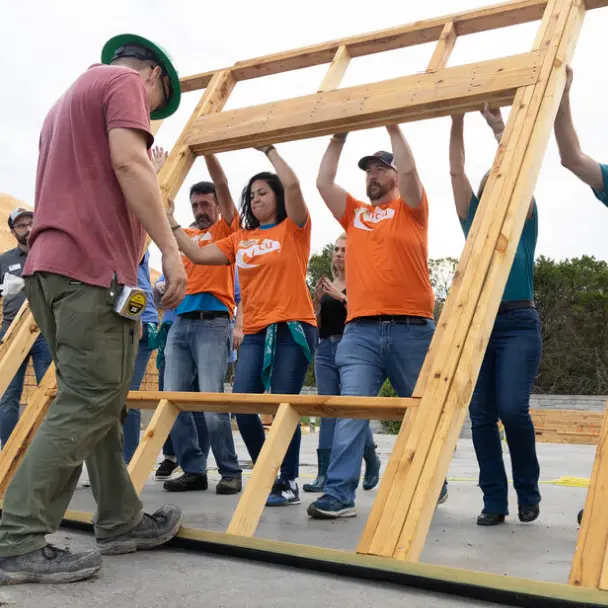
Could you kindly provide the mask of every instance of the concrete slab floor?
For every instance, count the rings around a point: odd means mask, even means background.
[[[324,591],[329,580],[324,575],[241,560],[177,551],[158,551],[104,560],[105,573],[98,582],[72,585],[67,588],[24,586],[1,591],[19,605],[30,606],[33,598],[44,592],[45,606],[147,606],[165,606],[169,603],[179,606],[277,606],[287,602],[302,606],[367,606],[372,602],[387,606],[425,606],[465,606],[464,600],[363,581],[332,577],[330,593]],[[584,504],[587,488],[574,485],[559,485],[554,482],[564,477],[589,478],[595,450],[593,446],[538,444],[543,499],[540,519],[531,524],[521,524],[517,518],[516,493],[510,495],[511,514],[505,525],[489,528],[476,527],[475,520],[481,508],[481,495],[477,483],[478,469],[470,439],[462,439],[459,443],[449,470],[449,500],[437,509],[422,558],[424,562],[527,578],[566,583],[577,537],[576,513]],[[301,492],[302,505],[283,508],[265,508],[256,537],[354,551],[377,491],[359,490],[357,496],[357,518],[333,521],[310,520],[306,514],[306,506],[317,496]],[[146,508],[151,511],[164,503],[178,504],[183,510],[185,525],[219,531],[226,530],[239,496],[217,496],[214,490],[218,475],[210,458],[210,490],[170,495],[151,477],[142,495]],[[317,434],[302,436],[300,486],[315,477]],[[90,490],[79,487],[69,508],[87,511],[95,510]],[[56,536],[64,543],[92,544],[92,537],[61,530]],[[394,441],[394,436],[375,435],[384,467]],[[239,458],[249,458],[238,432],[235,436]],[[505,446],[505,464],[510,472],[508,452]],[[490,605],[466,600],[468,606]]]

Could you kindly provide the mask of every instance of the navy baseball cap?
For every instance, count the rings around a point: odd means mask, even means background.
[[[20,217],[24,215],[28,215],[33,217],[33,211],[27,209],[21,208],[17,208],[11,212],[8,218],[8,224],[11,231],[14,227],[14,222]]]
[[[358,163],[358,167],[365,171],[370,160],[375,160],[387,166],[396,171],[397,170],[396,166],[394,162],[394,158],[392,153],[385,151],[378,151],[372,155],[361,158]]]

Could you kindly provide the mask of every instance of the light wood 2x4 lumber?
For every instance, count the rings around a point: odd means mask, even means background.
[[[294,407],[288,403],[281,403],[261,450],[252,472],[251,478],[248,480],[228,528],[227,533],[242,536],[253,536],[257,527],[271,489],[297,427],[300,422],[300,416]]]
[[[4,496],[5,492],[25,453],[46,415],[55,395],[56,389],[55,367],[51,364],[37,389],[34,393],[5,445],[0,452],[0,496]]]
[[[15,375],[27,357],[33,345],[40,334],[40,330],[34,319],[28,304],[26,300],[11,324],[0,345],[0,395],[5,392]]]
[[[179,409],[169,401],[161,399],[148,425],[128,466],[128,471],[135,489],[138,494],[142,492],[151,470],[170,432],[179,413]]]
[[[446,23],[454,22],[456,36],[461,36],[540,20],[548,0],[524,0],[515,2],[508,2],[386,29],[286,51],[238,62],[232,67],[222,68],[231,71],[237,81],[250,79],[323,64],[331,62],[341,45],[348,47],[351,58],[408,47],[439,40]],[[182,90],[186,92],[206,88],[216,70],[185,77],[181,79]],[[588,0],[586,8],[591,9],[608,6],[608,0]]]
[[[435,72],[418,74],[370,84],[319,93],[225,112],[212,116],[205,116],[197,119],[187,141],[195,154],[213,153],[325,135],[341,131],[350,131],[480,109],[485,101],[500,105],[511,104],[517,88],[536,84],[544,53],[540,50],[528,53],[466,65],[440,69]]]
[[[574,587],[564,584],[522,578],[433,564],[406,562],[372,556],[366,556],[346,551],[246,536],[239,536],[205,529],[183,526],[175,539],[168,544],[167,548],[174,547],[180,550],[193,550],[192,542],[200,544],[196,547],[204,552],[285,565],[342,575],[347,572],[346,568],[353,568],[352,575],[358,578],[384,581],[437,592],[444,592],[500,603],[508,602],[513,605],[547,607],[569,602],[573,606],[593,608],[608,605],[608,594],[595,589]],[[67,510],[62,525],[67,529],[84,529],[92,533],[93,513],[71,510]]]
[[[500,170],[504,181],[501,196],[507,197],[508,207],[485,280],[462,351],[444,407],[420,475],[413,500],[393,556],[399,559],[419,559],[433,517],[432,502],[438,494],[462,425],[500,302],[523,227],[554,121],[565,82],[565,63],[569,61],[583,21],[584,11],[577,0],[558,0],[547,7],[549,15],[541,45],[547,52],[537,85],[533,87],[529,109],[521,129],[510,133],[516,142],[512,147],[515,154],[508,165],[503,164]],[[432,402],[427,388],[420,410]]]
[[[439,321],[446,327],[438,333],[441,340],[436,346],[432,369],[426,368],[426,376],[419,379],[414,395],[422,397],[421,405],[415,413],[413,427],[405,444],[398,441],[392,456],[400,462],[392,479],[385,475],[374,508],[382,514],[372,514],[359,545],[359,551],[414,560],[418,559],[434,510],[434,504],[465,414],[464,410],[470,399],[493,322],[512,259],[532,192],[525,193],[525,189],[533,187],[542,156],[538,152],[546,146],[553,117],[565,79],[563,65],[558,80],[551,78],[556,61],[563,34],[574,21],[568,19],[571,2],[551,2],[541,24],[542,48],[547,49],[538,84],[520,90],[515,103],[470,235],[458,268],[459,274],[447,299],[455,300],[445,307],[451,314]],[[493,259],[497,260],[496,272],[491,280],[486,279]],[[519,185],[517,180],[525,157],[528,163]],[[537,126],[539,113],[543,118]],[[527,155],[529,143],[533,150]]]
[[[584,509],[584,515],[579,532],[569,579],[570,585],[597,588],[608,589],[608,565],[605,561],[605,557],[608,552],[608,513],[606,507],[608,503],[608,410],[607,410],[599,439],[593,466],[591,478]]]
[[[406,409],[417,407],[420,400],[412,398],[345,397],[341,396],[315,395],[245,394],[139,391],[131,391],[128,396],[128,407],[136,409],[155,409],[161,400],[167,400],[185,411],[205,411],[241,413],[276,414],[281,403],[289,403],[302,416],[360,418],[374,420],[402,420]]]

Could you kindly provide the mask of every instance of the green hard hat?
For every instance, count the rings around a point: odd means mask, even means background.
[[[143,60],[148,59],[156,61],[169,78],[170,86],[170,96],[166,106],[151,112],[151,119],[156,120],[167,118],[178,109],[181,99],[181,88],[178,74],[168,54],[160,47],[142,36],[131,34],[121,34],[110,39],[103,47],[101,58],[102,63],[109,64],[114,60],[122,56],[132,56]]]

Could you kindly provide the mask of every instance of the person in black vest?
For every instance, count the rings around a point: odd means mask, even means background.
[[[51,363],[51,354],[43,337],[40,334],[0,400],[0,440],[3,448],[19,420],[19,407],[23,392],[25,376],[28,364],[31,357],[37,384],[41,381]],[[8,219],[8,225],[12,235],[17,240],[17,247],[7,251],[0,255],[0,281],[4,283],[7,273],[20,278],[28,255],[29,249],[28,241],[33,223],[33,211],[22,208],[18,208],[12,211]],[[2,294],[3,306],[2,325],[0,331],[0,340],[5,335],[27,297],[22,291],[15,294]]]
[[[332,281],[324,276],[319,279],[316,285],[314,296],[314,305],[319,331],[320,340],[315,354],[315,374],[318,394],[333,395],[340,395],[340,374],[335,362],[336,349],[343,335],[346,318],[345,262],[346,234],[342,234],[336,241],[332,257]],[[323,492],[330,460],[336,422],[336,418],[322,418],[320,425],[318,454],[318,474],[315,482],[302,486],[305,492]],[[363,490],[371,490],[379,483],[380,460],[377,454],[371,430],[368,427],[364,451],[365,471],[363,482]]]

